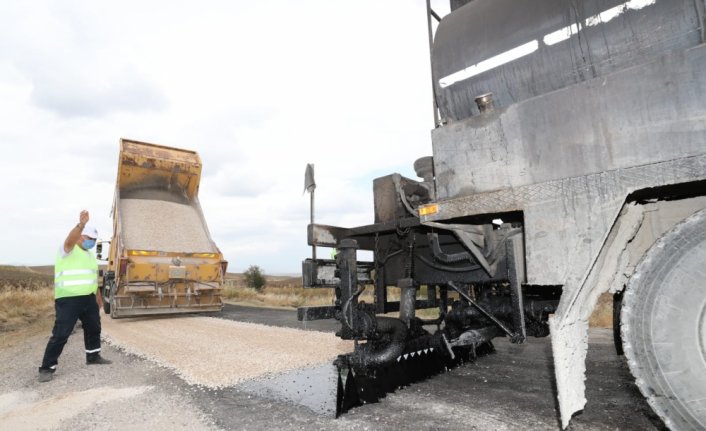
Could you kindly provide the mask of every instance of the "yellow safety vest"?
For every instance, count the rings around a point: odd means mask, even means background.
[[[61,249],[57,254],[55,265],[55,278],[54,282],[56,299],[67,297],[89,295],[96,292],[97,288],[97,278],[98,266],[95,257],[90,253],[75,245],[73,250],[66,256],[62,256]]]

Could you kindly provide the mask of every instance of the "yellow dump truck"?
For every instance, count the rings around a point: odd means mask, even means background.
[[[130,140],[121,139],[117,178],[113,208],[113,230],[107,266],[101,283],[104,300],[104,311],[115,318],[149,315],[220,311],[222,307],[221,290],[227,264],[209,233],[198,198],[202,162],[197,152]]]

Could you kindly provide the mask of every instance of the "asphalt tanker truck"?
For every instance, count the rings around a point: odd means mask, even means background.
[[[705,3],[701,0],[451,0],[451,12],[442,19],[427,4],[433,82],[435,127],[431,132],[432,154],[413,163],[419,180],[393,174],[374,179],[374,223],[365,226],[343,227],[315,224],[308,225],[308,244],[318,247],[336,247],[336,259],[308,259],[303,262],[304,286],[335,288],[334,306],[299,308],[299,319],[336,318],[341,322],[339,337],[356,341],[355,351],[336,360],[339,376],[338,409],[379,398],[406,380],[427,377],[445,367],[492,349],[492,340],[503,337],[516,344],[530,337],[551,337],[561,427],[567,427],[573,414],[584,409],[588,319],[601,293],[615,293],[614,334],[643,395],[668,427],[675,430],[706,429],[706,46]],[[360,250],[372,251],[372,262],[357,259]],[[366,289],[375,295],[371,304],[359,299]],[[421,309],[438,309],[438,317],[426,318]],[[433,19],[439,24],[432,35]]]
[[[198,198],[202,162],[197,152],[131,140],[121,139],[118,169],[113,207],[113,231],[107,262],[101,285],[105,313],[115,318],[162,314],[222,311],[221,291],[227,263],[209,233]]]

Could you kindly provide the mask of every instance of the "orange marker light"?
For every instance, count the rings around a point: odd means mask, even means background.
[[[438,204],[431,204],[429,205],[421,206],[419,209],[419,215],[421,216],[425,216],[432,215],[438,213]]]

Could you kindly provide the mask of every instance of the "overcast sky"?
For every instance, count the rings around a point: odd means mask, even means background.
[[[430,130],[433,126],[425,8],[424,0],[119,1],[62,1],[0,2],[0,167],[4,191],[0,216],[1,241],[0,264],[49,265],[82,208],[88,209],[104,240],[111,237],[111,211],[120,137],[196,150],[204,163],[199,197],[213,238],[229,262],[231,271],[240,271],[255,263],[271,274],[300,272],[300,262],[311,253],[305,238],[309,215],[309,196],[302,193],[306,163],[316,164],[316,222],[347,227],[373,223],[372,179],[395,171],[414,178],[412,163],[419,157],[431,154]],[[433,2],[441,14],[449,11],[445,1]]]

